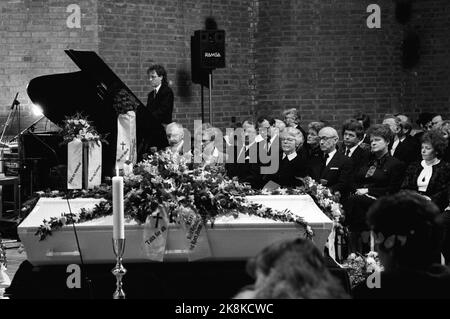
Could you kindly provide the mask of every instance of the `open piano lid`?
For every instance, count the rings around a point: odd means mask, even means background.
[[[27,88],[27,92],[32,102],[41,106],[46,117],[59,126],[65,118],[80,113],[86,115],[100,133],[113,133],[117,124],[117,114],[113,106],[116,101],[133,103],[136,107],[143,104],[133,93],[96,53],[92,51],[65,50],[65,52],[81,70],[77,72],[40,76],[31,80]]]
[[[60,126],[66,117],[81,113],[87,116],[99,133],[105,136],[107,142],[102,146],[103,176],[114,174],[116,148],[117,128],[117,113],[114,107],[116,103],[125,104],[132,104],[136,107],[144,107],[142,103],[132,92],[95,52],[85,51],[65,50],[66,54],[70,57],[81,70],[77,72],[48,75],[38,77],[31,80],[27,88],[27,92],[32,102],[41,106],[46,117],[54,123]],[[155,121],[151,121],[146,125],[156,125]]]

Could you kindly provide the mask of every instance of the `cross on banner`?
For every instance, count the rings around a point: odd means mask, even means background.
[[[123,142],[120,144],[122,146],[122,150],[123,150],[125,145],[127,144]]]
[[[159,219],[163,219],[163,217],[161,217],[159,212],[155,215],[157,216],[152,216],[155,220],[156,218],[155,227],[156,228],[158,228],[159,220]]]

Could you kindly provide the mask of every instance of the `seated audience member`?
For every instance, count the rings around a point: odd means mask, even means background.
[[[308,167],[309,175],[318,182],[330,188],[332,192],[338,192],[346,198],[350,189],[352,169],[352,161],[342,153],[337,152],[336,145],[339,139],[337,131],[331,127],[324,127],[319,132],[320,148],[324,155],[322,161],[311,162],[312,166]]]
[[[368,224],[372,230],[376,239],[376,245],[384,271],[379,273],[378,286],[369,288],[366,282],[362,283],[353,290],[353,296],[358,299],[435,299],[450,298],[450,272],[449,268],[439,264],[441,248],[443,237],[443,227],[439,209],[434,203],[417,194],[410,191],[403,191],[393,195],[384,197],[377,201],[370,209],[368,213]]]
[[[364,135],[360,143],[365,143],[366,145],[370,145],[370,139],[366,132],[369,128],[371,124],[371,122],[370,118],[367,114],[360,112],[356,114],[355,114],[354,118],[362,124],[364,129]]]
[[[371,157],[368,164],[361,166],[354,174],[354,182],[353,189],[356,189],[355,194],[350,196],[344,207],[345,215],[345,220],[350,232],[350,241],[349,250],[356,252],[362,252],[368,248],[367,246],[363,247],[361,233],[368,231],[368,227],[366,223],[366,214],[368,209],[379,197],[397,192],[400,188],[403,178],[405,168],[404,163],[391,156],[388,150],[388,146],[393,138],[393,133],[388,125],[383,124],[379,125],[373,125],[368,132],[371,142]]]
[[[450,120],[446,120],[442,122],[442,123],[439,130],[443,134],[444,138],[448,141],[446,149],[442,158],[445,161],[449,163],[450,163]]]
[[[255,280],[253,287],[247,287],[233,298],[235,299],[347,299],[349,298],[342,286],[335,277],[331,274],[326,265],[323,255],[315,246],[313,242],[307,239],[298,238],[276,242],[270,245],[265,248],[247,263],[247,271]]]
[[[416,139],[409,135],[409,133],[412,128],[413,127],[406,122],[402,124],[399,118],[392,115],[387,115],[383,121],[383,124],[388,124],[393,132],[394,134],[394,139],[390,146],[390,152],[392,156],[398,159],[408,165],[412,162],[418,161],[420,158],[420,145],[418,144]]]
[[[306,176],[306,163],[305,159],[300,157],[296,152],[296,137],[298,134],[299,130],[292,127],[288,127],[281,133],[280,138],[282,153],[279,164],[279,168],[276,174],[264,176],[266,182],[274,182],[282,187],[294,187],[303,185],[303,182],[299,179]]]
[[[240,182],[250,184],[255,188],[261,188],[261,178],[259,174],[258,155],[258,147],[256,141],[256,130],[252,122],[246,121],[243,126],[243,130],[242,134],[238,131],[236,132],[239,140],[232,146],[228,148],[227,153],[229,159],[226,164],[227,175],[232,178],[237,177]]]
[[[236,130],[241,129],[242,129],[242,123],[240,122],[234,122],[232,126],[232,130],[226,130],[224,137],[225,145],[225,149],[226,149],[231,146],[236,144],[238,137],[236,134]]]
[[[311,177],[312,174],[316,179],[319,172],[313,172],[313,167],[320,167],[323,163],[323,157],[324,155],[320,148],[320,140],[318,135],[320,130],[326,126],[324,122],[310,122],[308,125],[308,131],[306,141],[304,148],[306,152],[307,165],[308,169],[308,173]]]
[[[439,129],[442,124],[443,120],[442,116],[439,114],[435,114],[431,121],[431,129]]]
[[[358,169],[362,165],[366,164],[368,162],[370,154],[370,149],[363,146],[364,145],[370,146],[361,142],[364,136],[364,129],[361,123],[353,119],[351,119],[344,122],[342,130],[343,142],[342,148],[340,150],[345,156],[349,157],[352,161],[353,166],[354,170]]]
[[[308,157],[307,151],[305,145],[305,139],[303,133],[299,130],[297,128],[296,135],[296,151],[298,155],[307,161]]]
[[[260,116],[257,120],[257,128],[258,134],[255,139],[256,142],[258,143],[264,141],[267,143],[267,141],[269,134],[268,130],[269,132],[270,125],[269,121],[266,117],[262,116]]]
[[[272,126],[278,129],[278,134],[281,134],[286,128],[287,127],[285,122],[279,119],[275,118],[270,121],[271,126]]]
[[[299,129],[305,138],[306,137],[306,133],[302,127],[301,126],[299,121],[299,117],[298,112],[296,108],[291,108],[284,111],[283,110],[284,122],[285,122],[287,127],[293,127]]]
[[[194,145],[194,153],[193,158],[194,164],[197,164],[203,167],[217,165],[221,164],[225,164],[226,159],[226,155],[219,150],[223,148],[221,133],[219,129],[215,128],[209,123],[205,123],[201,125],[201,129],[196,131],[194,134],[195,138]],[[218,145],[215,144],[216,140],[216,135],[219,136],[218,141]]]
[[[435,115],[433,113],[423,112],[424,113],[420,113],[418,118],[416,122],[419,125],[420,129],[413,135],[419,143],[420,143],[422,135],[431,128],[432,124],[432,120]]]
[[[407,170],[402,184],[402,188],[416,191],[430,199],[439,207],[441,212],[448,206],[449,202],[450,172],[450,164],[441,160],[447,146],[448,142],[438,130],[430,130],[423,135],[421,152],[422,158],[421,162],[412,163]]]
[[[183,150],[184,142],[184,130],[182,125],[176,122],[172,122],[167,125],[165,129],[169,145],[166,149],[171,151],[173,154],[177,154],[182,155],[184,154],[184,148]]]
[[[308,124],[308,131],[306,141],[307,142],[305,146],[307,151],[309,161],[317,159],[317,158],[322,159],[323,154],[321,150],[320,149],[320,142],[318,134],[319,132],[326,125],[322,122],[312,122]]]
[[[269,137],[267,147],[268,151],[271,153],[272,146],[275,145],[277,146],[277,149],[281,157],[281,150],[279,141],[280,135],[286,128],[286,126],[284,122],[278,119],[270,119],[269,124],[270,122],[270,126],[268,132]]]

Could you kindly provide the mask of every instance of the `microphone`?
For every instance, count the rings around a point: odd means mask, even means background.
[[[13,101],[10,109],[12,110],[15,106],[19,105],[20,103],[17,99],[19,92],[17,92]]]

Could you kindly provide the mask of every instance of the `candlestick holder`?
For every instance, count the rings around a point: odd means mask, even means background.
[[[113,250],[116,257],[116,263],[115,267],[111,271],[116,278],[116,290],[113,295],[113,299],[125,299],[125,293],[123,290],[122,277],[126,274],[127,270],[123,267],[122,262],[122,258],[124,253],[125,247],[125,239],[113,239]]]

